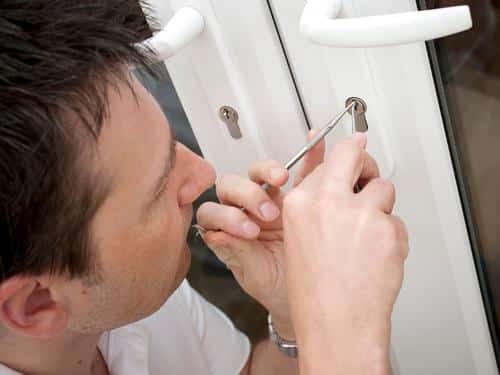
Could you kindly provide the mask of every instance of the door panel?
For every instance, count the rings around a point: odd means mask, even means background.
[[[396,213],[406,221],[409,230],[411,253],[407,263],[404,285],[393,316],[393,355],[396,372],[402,374],[497,374],[496,365],[467,230],[432,72],[425,44],[421,43],[383,48],[345,49],[314,46],[300,36],[298,26],[301,12],[305,4],[304,0],[270,0],[300,94],[305,104],[306,112],[314,125],[323,122],[328,112],[328,102],[341,107],[346,96],[359,96],[367,101],[369,109],[369,148],[377,160],[383,164],[383,172],[393,180],[398,193]],[[345,0],[339,18],[346,18],[414,11],[418,8],[414,1],[388,0],[381,1],[363,0]]]

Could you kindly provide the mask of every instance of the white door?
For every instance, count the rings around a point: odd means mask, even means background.
[[[500,155],[495,155],[500,139],[500,131],[495,125],[500,102],[500,68],[497,44],[498,4],[492,0],[471,0],[474,30],[426,44],[422,40],[451,33],[454,29],[467,28],[463,9],[435,13],[394,15],[426,8],[440,8],[467,2],[450,0],[434,1],[396,0],[309,0],[318,6],[306,15],[307,24],[299,25],[308,0],[233,1],[217,0],[157,0],[156,13],[165,25],[175,11],[187,6],[197,9],[205,21],[202,34],[177,55],[167,61],[169,71],[205,156],[214,162],[219,171],[244,172],[249,163],[256,158],[271,157],[286,161],[300,145],[309,126],[321,127],[332,115],[341,110],[347,97],[359,96],[367,102],[369,149],[380,163],[383,175],[395,182],[398,195],[396,212],[408,223],[411,245],[404,285],[393,316],[393,358],[395,374],[496,374],[497,328],[496,306],[500,298],[500,238],[498,234],[500,201],[496,194],[500,187]],[[217,114],[224,104],[238,110],[242,138],[232,138]],[[331,144],[349,132],[345,126],[328,139]],[[392,14],[392,19],[359,18]]]

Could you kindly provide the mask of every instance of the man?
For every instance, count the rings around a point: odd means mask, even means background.
[[[216,180],[211,166],[175,141],[156,102],[129,72],[134,65],[147,66],[147,58],[131,46],[142,38],[140,18],[127,0],[1,0],[0,7],[0,229],[2,236],[0,295],[0,374],[288,374],[301,373],[389,373],[388,350],[390,312],[400,286],[406,249],[405,230],[390,213],[395,200],[392,185],[379,179],[376,165],[364,150],[366,138],[360,135],[346,141],[323,163],[323,144],[308,155],[295,181],[296,187],[287,197],[278,189],[287,182],[288,174],[276,161],[257,162],[250,171],[250,179],[226,175],[216,187],[221,204],[208,203],[199,209],[197,221],[209,231],[203,237],[232,271],[244,289],[268,309],[276,333],[287,341],[297,339],[300,360],[285,356],[269,338],[250,350],[248,340],[216,309],[191,289],[185,280],[190,258],[185,238],[192,218],[192,202]],[[267,194],[259,185],[265,181],[274,187]],[[358,195],[352,191],[357,182],[364,188]]]

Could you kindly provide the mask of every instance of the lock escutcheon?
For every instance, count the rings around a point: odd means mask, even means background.
[[[242,138],[241,130],[238,123],[239,119],[238,112],[233,108],[229,106],[222,106],[219,111],[219,117],[226,125],[230,134],[234,139],[238,139]]]
[[[345,106],[348,107],[354,102],[356,104],[348,111],[354,118],[355,127],[355,131],[360,132],[364,132],[368,131],[368,125],[365,114],[367,110],[367,106],[366,102],[362,99],[357,97],[351,97],[346,100]]]

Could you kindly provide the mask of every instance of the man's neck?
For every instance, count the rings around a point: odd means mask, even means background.
[[[65,334],[53,339],[36,339],[18,336],[14,337],[6,333],[5,335],[0,336],[0,363],[10,368],[23,374],[38,375],[56,375],[60,374],[87,375],[102,374],[106,367],[97,345],[101,334],[93,335]]]

